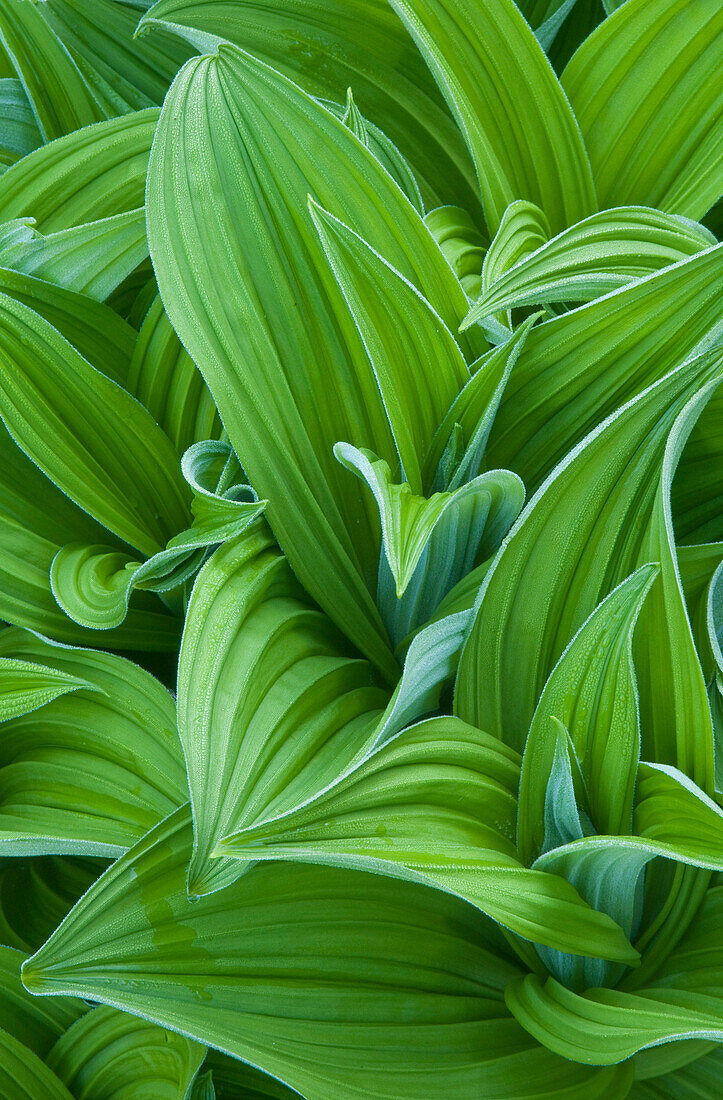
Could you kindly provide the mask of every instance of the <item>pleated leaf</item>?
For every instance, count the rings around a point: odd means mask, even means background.
[[[723,13],[717,0],[627,0],[586,39],[565,69],[561,81],[577,118],[589,155],[601,208],[638,203],[699,220],[720,196],[722,176],[720,90],[716,76],[723,62]]]
[[[39,709],[3,723],[0,744],[0,848],[6,855],[71,853],[116,856],[186,798],[186,781],[176,729],[173,701],[165,689],[148,673],[117,655],[52,645],[22,631],[8,630],[0,634],[0,651],[17,659],[34,661],[87,681],[89,686],[59,697]]]
[[[593,612],[570,643],[550,675],[535,710],[525,747],[520,785],[517,845],[523,862],[529,864],[543,849],[545,796],[556,747],[556,737],[551,718],[559,719],[570,735],[588,795],[587,811],[597,832],[614,834],[630,832],[635,780],[640,748],[636,684],[632,656],[632,637],[638,614],[657,573],[654,566],[643,567],[616,588]]]
[[[546,679],[575,632],[600,602],[637,565],[644,534],[640,527],[652,510],[666,443],[677,415],[693,393],[720,368],[715,353],[707,353],[675,369],[609,418],[565,458],[526,506],[485,577],[479,596],[475,620],[461,657],[455,697],[455,709],[461,718],[504,739],[520,752]]]
[[[4,76],[0,81],[0,168],[1,172],[40,145],[42,141],[36,120],[21,81]]]
[[[474,1100],[483,1088],[486,1096],[502,1100],[514,1086],[516,1096],[542,1098],[566,1090],[571,1100],[603,1099],[630,1077],[629,1068],[598,1076],[541,1051],[507,1015],[501,999],[503,989],[520,970],[487,950],[488,936],[471,908],[434,890],[358,872],[289,864],[252,868],[241,882],[192,904],[186,898],[185,869],[191,845],[190,815],[181,809],[106,873],[23,972],[26,986],[36,993],[78,992],[194,1036],[245,1059],[302,1092],[323,1100],[383,1093],[391,1100],[427,1100],[440,1086],[461,1100]],[[119,918],[125,931],[121,945],[116,937]]]
[[[507,205],[517,199],[531,199],[545,212],[554,233],[596,210],[595,189],[583,141],[568,102],[537,40],[512,0],[494,0],[481,6],[468,0],[391,0],[392,6],[408,28],[460,124],[476,166],[487,225],[491,235],[496,232]],[[514,89],[514,103],[507,90]]]

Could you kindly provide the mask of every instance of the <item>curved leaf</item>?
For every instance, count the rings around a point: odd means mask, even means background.
[[[43,1002],[29,995],[20,978],[21,967],[27,956],[24,952],[2,946],[0,950],[0,1010],[5,1031],[39,1057],[44,1059],[55,1043],[86,1011],[84,1004],[75,998],[57,998]]]
[[[557,718],[567,729],[579,763],[588,798],[586,809],[597,832],[613,834],[630,832],[635,780],[639,754],[640,738],[637,707],[637,692],[632,656],[632,635],[642,605],[655,578],[656,567],[644,566],[622,583],[592,612],[566,649],[548,679],[534,713],[525,748],[520,783],[517,846],[523,863],[530,864],[543,849],[545,793],[557,742],[549,719]]]
[[[627,0],[584,41],[560,78],[579,124],[589,154],[601,207],[638,203],[699,220],[720,196],[722,179],[720,89],[715,75],[723,63],[723,13],[717,0]]]
[[[562,1088],[572,1100],[608,1097],[630,1077],[627,1067],[620,1076],[593,1075],[540,1051],[506,1015],[501,991],[520,970],[487,950],[488,936],[470,908],[438,892],[374,875],[292,864],[252,868],[241,882],[191,905],[185,894],[185,868],[191,844],[190,815],[182,809],[108,870],[39,953],[24,966],[24,984],[36,994],[74,990],[195,1036],[242,1058],[317,1100],[384,1094],[390,1100],[426,1100],[441,1088],[462,1100],[475,1100],[481,1090],[492,1100],[507,1098],[512,1085],[519,1097],[542,1100]],[[119,918],[123,921],[122,947],[114,929]]]
[[[78,899],[89,888],[106,866],[103,860],[85,857],[35,856],[28,859],[13,857],[0,859],[0,942],[25,952],[37,950],[67,914]]]
[[[100,1006],[93,1009],[75,1023],[59,1038],[46,1057],[46,1064],[66,1086],[76,1100],[122,1100],[131,1093],[139,1100],[184,1100],[195,1076],[205,1058],[205,1047],[183,1037],[111,1008]]]
[[[526,506],[487,573],[478,598],[476,616],[461,657],[455,697],[456,713],[466,721],[485,729],[520,750],[546,679],[572,636],[599,603],[637,564],[645,533],[641,528],[652,508],[667,439],[679,411],[703,383],[720,370],[719,356],[711,352],[680,366],[619,410],[569,453]]]
[[[0,172],[42,144],[42,138],[38,129],[36,120],[21,81],[13,78],[0,78]]]
[[[494,0],[481,6],[468,0],[389,0],[421,50],[464,133],[478,173],[485,216],[490,233],[495,234],[507,205],[517,199],[530,199],[544,211],[554,232],[584,217],[596,208],[595,190],[587,156],[575,118],[542,49],[512,0]],[[506,90],[514,87],[514,107]]]
[[[446,205],[430,210],[425,216],[425,223],[437,242],[468,296],[473,298],[478,296],[480,289],[480,274],[486,244],[485,239],[467,211],[457,206]]]
[[[83,679],[89,686],[55,699],[38,710],[3,723],[0,734],[0,847],[5,855],[67,853],[116,856],[185,799],[187,787],[176,730],[173,701],[164,688],[148,673],[119,656],[52,645],[22,631],[8,630],[0,634],[1,654],[36,661]]]
[[[214,48],[219,39],[231,41],[286,75],[318,98],[342,102],[350,85],[364,114],[388,135],[410,162],[431,205],[450,199],[472,209],[477,203],[477,190],[473,167],[457,127],[452,120],[428,70],[385,0],[268,0],[261,6],[248,0],[159,0],[141,20],[139,32],[165,26],[206,52]]]
[[[72,1096],[60,1081],[33,1052],[6,1032],[0,1028],[0,1086],[4,1100],[73,1100]]]

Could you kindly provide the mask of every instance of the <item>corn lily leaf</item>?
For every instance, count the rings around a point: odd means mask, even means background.
[[[0,945],[0,1009],[2,1013],[3,1029],[39,1057],[44,1059],[57,1041],[87,1010],[79,999],[65,997],[43,1001],[30,996],[20,980],[21,966],[27,957],[27,953]]]
[[[105,868],[105,861],[88,857],[36,856],[28,859],[13,857],[0,859],[0,942],[27,954],[37,950]]]
[[[92,688],[88,682],[70,674],[35,663],[11,658],[0,658],[0,723],[21,715],[30,713],[59,697],[82,688]]]
[[[583,624],[552,671],[536,707],[525,746],[520,785],[517,845],[522,861],[530,865],[543,849],[546,793],[558,739],[550,719],[557,718],[568,731],[580,768],[588,798],[586,810],[597,833],[630,833],[634,789],[640,746],[636,683],[632,657],[632,637],[638,615],[658,571],[651,565],[642,567],[610,593]]]
[[[685,443],[702,411],[718,387],[719,380],[714,379],[700,388],[680,412],[667,442],[656,496],[640,555],[641,560],[659,559],[662,571],[641,614],[641,630],[637,638],[635,651],[640,693],[640,706],[644,756],[655,761],[679,767],[710,794],[714,788],[714,737],[705,681],[695,646],[678,568],[671,504],[671,486]]]
[[[142,208],[98,221],[60,231],[45,236],[34,231],[28,239],[0,249],[0,265],[35,276],[103,302],[115,290],[148,255],[145,219],[145,212]]]
[[[221,430],[217,411],[210,393],[201,374],[178,338],[168,319],[160,297],[156,295],[145,316],[136,341],[125,387],[149,412],[169,437],[180,455],[194,444],[218,436]]]
[[[171,443],[148,414],[127,392],[96,370],[43,318],[18,302],[4,295],[0,300],[0,350],[4,358],[0,380],[0,414],[17,444],[69,497],[121,539],[148,554],[154,554],[174,534],[188,526],[188,498]]]
[[[76,1100],[122,1100],[131,1092],[140,1100],[184,1100],[205,1057],[206,1049],[203,1045],[112,1008],[100,1005],[87,1013],[60,1036],[46,1057],[46,1064],[65,1085]]]
[[[415,288],[344,224],[312,201],[310,210],[325,251],[365,345],[384,404],[401,464],[403,478],[417,495],[422,492],[421,466],[441,418],[471,375],[461,351],[442,320]],[[393,327],[389,323],[390,313],[400,320]]]
[[[429,211],[425,216],[425,223],[437,242],[468,296],[474,298],[479,296],[482,263],[486,248],[486,239],[467,211],[457,206],[445,205]]]
[[[591,300],[644,276],[709,248],[717,242],[710,232],[688,220],[645,207],[621,207],[595,214],[538,246],[533,252],[529,249],[503,271],[488,275],[487,267],[483,268],[484,293],[473,307],[464,323],[471,324],[499,311],[527,305]],[[494,256],[496,237],[485,259]]]
[[[195,444],[182,457],[181,470],[193,494],[191,505],[194,520],[187,529],[172,537],[164,548],[141,563],[125,552],[102,545],[67,544],[54,557],[49,571],[54,598],[72,620],[87,628],[108,630],[121,625],[126,618],[132,593],[137,590],[166,594],[164,599],[171,610],[182,611],[183,587],[191,581],[215,546],[238,536],[264,511],[267,502],[259,501],[251,487],[234,479],[243,474],[228,443],[209,439]]]
[[[441,602],[458,582],[476,566],[493,554],[519,514],[524,500],[524,485],[511,471],[487,471],[450,493],[437,493],[429,498],[415,495],[409,483],[394,484],[388,464],[370,452],[339,442],[333,451],[342,464],[367,484],[378,506],[382,533],[382,552],[377,589],[377,602],[392,640],[396,644],[430,619]]]
[[[647,1047],[680,1039],[708,1039],[720,1041],[723,1034],[723,990],[721,980],[719,921],[723,912],[723,887],[710,890],[695,923],[649,986],[634,994],[615,989],[592,989],[581,995],[566,989],[552,978],[543,983],[536,975],[530,975],[518,983],[511,983],[506,990],[506,1003],[519,1022],[544,1045],[564,1057],[590,1064],[606,1065],[618,1062]]]
[[[8,77],[0,78],[0,113],[2,120],[0,124],[0,172],[38,147],[42,141],[36,120],[21,81]]]
[[[587,156],[575,118],[539,43],[512,0],[495,0],[481,8],[464,0],[390,0],[416,42],[463,131],[477,170],[486,222],[491,235],[496,232],[507,205],[518,198],[534,201],[545,213],[554,232],[596,210],[595,190]],[[515,87],[514,114],[502,88]]]
[[[0,426],[0,512],[4,535],[0,543],[0,617],[17,626],[41,631],[59,641],[78,645],[94,643],[117,649],[176,650],[180,633],[179,622],[151,595],[139,594],[122,626],[94,636],[67,616],[58,605],[50,585],[50,572],[53,561],[63,546],[79,540],[90,545],[109,540],[109,533],[65,496],[16,445],[5,428]],[[127,550],[120,542],[114,552]]]
[[[723,450],[717,429],[720,417],[723,413],[723,392],[719,388],[711,396],[689,433],[676,470],[671,493],[673,519],[678,542],[695,544],[723,541],[723,521],[721,517],[723,501]]]
[[[428,70],[385,0],[273,0],[261,8],[247,0],[160,0],[141,18],[139,34],[165,27],[194,44],[202,53],[214,48],[219,40],[228,40],[274,67],[317,97],[340,103],[351,85],[364,116],[383,131],[409,161],[421,185],[427,204],[437,205],[446,199],[478,210],[477,186],[473,168],[462,137],[448,112]]]
[[[678,1044],[667,1044],[663,1047],[652,1048],[635,1056],[636,1064],[651,1055],[658,1055],[674,1048],[677,1058],[670,1067],[648,1078],[637,1079],[630,1094],[630,1100],[693,1100],[698,1095],[715,1094],[723,1065],[723,1051],[715,1044],[705,1042],[705,1049],[711,1051],[702,1055],[698,1053],[698,1046],[703,1047],[703,1043],[697,1044],[691,1040]],[[640,1071],[636,1065],[636,1077],[641,1077]],[[682,1066],[675,1064],[684,1059]],[[693,1047],[691,1055],[686,1052]]]
[[[580,126],[589,155],[601,208],[638,203],[699,220],[721,195],[721,122],[718,86],[714,76],[722,63],[723,17],[717,0],[632,0],[623,4],[586,39],[565,69],[561,81]]]
[[[42,15],[43,5],[19,3],[14,0],[0,0],[0,38],[25,89],[43,141],[48,142],[63,135],[100,121],[106,116],[71,55],[48,26]]]
[[[198,1089],[203,1077],[212,1078],[211,1085],[212,1091],[205,1095],[202,1091],[192,1100],[230,1100],[241,1095],[246,1100],[290,1100],[298,1094],[276,1079],[245,1063],[216,1051],[209,1050],[201,1075],[194,1086]]]
[[[484,463],[488,441],[508,381],[526,341],[529,331],[538,318],[537,314],[523,322],[515,332],[479,360],[470,380],[460,392],[447,411],[436,432],[424,464],[424,482],[434,491],[454,490],[478,476]]]
[[[519,866],[512,841],[519,759],[496,740],[454,719],[438,718],[408,728],[347,773],[322,794],[291,813],[257,824],[223,841],[217,852],[249,860],[292,859],[370,870],[412,881],[424,881],[467,900],[506,927],[529,939],[586,953],[603,954],[633,963],[637,956],[614,923],[584,907],[563,879],[536,875]]]
[[[38,149],[7,170],[0,178],[0,208],[5,219],[27,216],[34,217],[39,232],[50,233],[143,207],[149,154],[159,115],[158,108],[149,108],[77,130]]]
[[[488,465],[516,470],[531,494],[557,464],[593,428],[625,402],[697,351],[712,345],[721,334],[719,298],[723,289],[723,275],[720,262],[723,246],[719,245],[532,329],[506,387],[490,438],[487,457]]]
[[[345,105],[336,104],[332,101],[323,100],[325,106],[339,117],[355,135],[374,155],[392,177],[418,212],[424,216],[424,202],[415,176],[407,160],[387,135],[362,115],[354,101],[352,89],[348,87]]]
[[[488,938],[471,908],[439,892],[376,875],[289,863],[256,867],[229,889],[191,904],[186,897],[185,870],[191,844],[190,814],[181,809],[117,862],[86,895],[50,940],[24,967],[25,986],[37,994],[76,992],[189,1034],[248,1061],[302,1092],[326,1100],[384,1090],[390,1100],[425,1100],[441,1081],[461,1100],[471,1100],[488,1084],[490,1097],[506,1097],[512,1082],[521,1097],[545,1098],[566,1087],[574,1100],[610,1096],[615,1082],[630,1081],[628,1066],[619,1077],[593,1075],[540,1051],[506,1015],[501,991],[521,971],[487,949]],[[114,924],[120,917],[125,932],[120,946]],[[277,930],[285,927],[281,952]],[[286,1008],[277,1015],[282,992]]]
[[[518,6],[527,21],[534,31],[536,37],[545,52],[549,52],[550,47],[567,17],[574,8],[578,0],[520,0]]]
[[[4,722],[0,742],[1,772],[0,847],[5,855],[74,853],[115,857],[185,799],[187,787],[176,730],[173,701],[167,691],[148,673],[117,655],[53,645],[23,631],[7,630],[0,634],[1,654],[43,664],[87,681],[89,686],[55,699],[40,709]]]
[[[195,894],[217,889],[239,876],[243,868],[233,861],[209,860],[217,841],[237,826],[253,820],[278,801],[291,807],[332,780],[371,737],[390,695],[376,686],[370,665],[356,657],[331,622],[305,596],[265,526],[256,524],[241,536],[218,549],[197,577],[187,613],[178,671],[178,726],[186,757],[195,826],[194,854],[189,873],[189,890]]]
[[[8,1100],[73,1100],[72,1096],[61,1082],[34,1053],[4,1030],[0,1028],[0,1088],[4,1097]]]
[[[568,455],[528,503],[486,575],[478,599],[476,616],[460,660],[455,700],[456,713],[465,720],[500,737],[521,751],[536,705],[549,674],[575,632],[600,602],[637,564],[645,534],[640,519],[651,515],[667,440],[677,416],[694,392],[721,368],[715,353],[709,352],[678,367],[611,416]]]
[[[466,297],[421,218],[372,155],[339,120],[279,74],[232,46],[220,45],[217,55],[189,63],[180,73],[166,99],[149,168],[147,207],[149,239],[159,286],[169,318],[207,380],[234,449],[259,495],[270,500],[269,523],[305,588],[366,653],[393,679],[392,658],[368,588],[376,573],[379,545],[372,511],[333,458],[332,446],[340,437],[369,446],[393,463],[395,451],[384,405],[361,339],[323,254],[306,206],[309,191],[335,216],[353,209],[355,229],[422,293],[448,326],[456,327],[466,309]],[[206,113],[189,108],[190,102],[214,102],[221,94],[224,108]],[[284,233],[261,230],[272,207]],[[225,196],[221,205],[208,200],[215,187]],[[268,318],[284,316],[285,324],[269,326]],[[206,149],[203,171],[195,153]],[[282,192],[275,179],[280,170],[285,178]],[[336,386],[327,384],[332,363]]]

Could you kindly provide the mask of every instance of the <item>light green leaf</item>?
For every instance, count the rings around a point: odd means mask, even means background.
[[[558,739],[550,719],[558,719],[569,733],[588,796],[587,812],[597,832],[615,834],[630,832],[635,780],[640,746],[636,683],[632,657],[632,636],[640,609],[656,576],[656,567],[648,564],[626,579],[597,607],[576,634],[551,673],[537,705],[526,742],[520,784],[517,844],[523,863],[530,864],[543,849],[544,813],[547,786]]]
[[[333,458],[332,447],[339,438],[368,446],[392,463],[396,458],[385,408],[361,339],[326,260],[306,206],[309,191],[334,217],[353,212],[354,228],[424,295],[449,328],[456,328],[466,308],[466,296],[420,217],[372,155],[338,119],[285,78],[235,47],[221,45],[216,55],[191,62],[180,72],[166,100],[150,163],[147,202],[149,240],[159,286],[169,318],[208,382],[231,442],[255,490],[270,501],[269,523],[306,590],[392,680],[394,664],[368,587],[377,575],[378,545],[374,513]],[[212,103],[210,111],[191,106]]]
[[[185,799],[187,789],[171,696],[151,675],[116,655],[52,645],[20,630],[7,630],[0,634],[0,652],[5,656],[34,661],[87,681],[90,686],[57,698],[38,710],[3,723],[0,744],[0,847],[5,855],[67,853],[116,856]]]
[[[425,882],[463,898],[512,931],[534,941],[634,962],[637,956],[613,922],[582,906],[574,891],[561,879],[538,875],[519,866],[512,841],[519,758],[490,737],[454,719],[437,718],[407,729],[345,774],[322,793],[293,812],[268,819],[224,839],[216,852],[247,860],[286,859],[325,863],[342,867],[373,870],[406,880]]]
[[[39,232],[50,233],[138,208],[143,206],[149,153],[159,115],[158,108],[150,108],[78,130],[54,141],[23,158],[0,177],[0,208],[5,219],[27,216],[35,218]]]
[[[370,739],[390,696],[376,686],[370,665],[357,657],[325,616],[309,602],[263,523],[217,550],[196,579],[186,618],[178,672],[178,726],[185,753],[194,819],[194,853],[189,872],[189,890],[195,894],[217,889],[236,879],[243,868],[234,861],[209,859],[220,837],[255,819],[277,803],[290,808],[331,781]]]
[[[721,332],[720,299],[723,289],[722,246],[717,246],[532,329],[507,385],[491,435],[487,461],[489,465],[516,470],[532,494],[559,461],[603,419],[692,354],[712,345]]]
[[[253,867],[239,884],[192,904],[186,898],[185,870],[191,843],[190,817],[182,809],[109,869],[24,970],[25,985],[35,993],[52,994],[73,990],[194,1036],[241,1057],[316,1100],[358,1099],[380,1093],[392,1100],[426,1100],[441,1088],[460,1100],[476,1100],[481,1092],[492,1100],[504,1100],[513,1086],[517,1097],[544,1100],[565,1090],[571,1100],[603,1100],[631,1077],[629,1067],[619,1076],[593,1075],[543,1052],[507,1017],[501,1000],[504,987],[521,971],[488,950],[489,935],[472,908],[436,891],[375,875],[293,864]],[[122,944],[117,937],[118,918],[124,923]]]
[[[34,663],[10,658],[0,658],[0,724],[15,717],[34,711],[62,695],[84,688],[92,687],[89,683],[72,675]]]
[[[425,223],[437,242],[468,296],[475,299],[480,293],[481,269],[486,246],[486,240],[467,211],[457,206],[446,205],[430,210],[425,216]]]
[[[682,1039],[708,1039],[720,1042],[723,1035],[723,988],[721,981],[720,919],[722,915],[723,888],[711,889],[695,923],[649,986],[633,994],[615,989],[595,989],[578,996],[550,978],[543,984],[535,974],[507,987],[505,995],[506,1003],[519,1022],[539,1041],[563,1057],[588,1064],[607,1065],[618,1062],[647,1047]]]
[[[46,1064],[66,1086],[76,1100],[123,1100],[130,1095],[136,1100],[185,1100],[194,1078],[204,1060],[206,1050],[204,1046],[112,1008],[100,1006],[93,1009],[75,1023],[61,1036],[47,1055]]]
[[[455,697],[455,709],[461,718],[504,739],[511,746],[521,750],[544,683],[573,635],[600,602],[637,565],[645,532],[640,528],[652,511],[667,439],[679,411],[704,382],[720,370],[719,357],[710,353],[693,359],[673,371],[614,414],[569,453],[526,506],[485,577],[478,600],[476,616],[461,657]]]
[[[11,78],[1,78],[0,86],[0,172],[39,146],[42,140],[34,115],[21,81]]]
[[[19,3],[15,0],[0,0],[0,37],[23,85],[36,118],[43,141],[48,142],[63,135],[100,121],[106,116],[69,52],[48,27],[42,15],[43,6],[32,3]]]
[[[470,373],[459,346],[442,320],[414,287],[345,225],[311,200],[310,211],[328,259],[364,342],[382,398],[402,468],[403,478],[417,495],[422,492],[421,465],[440,421],[454,399],[469,379]],[[398,322],[390,326],[390,315]]]
[[[707,230],[688,220],[644,207],[620,207],[593,215],[533,249],[528,248],[502,270],[488,272],[487,263],[494,254],[496,237],[487,255],[483,276],[484,293],[473,307],[463,324],[471,324],[499,311],[527,305],[591,300],[715,245],[717,241]]]
[[[590,35],[571,60],[561,79],[581,129],[589,155],[601,207],[638,203],[699,220],[720,196],[722,177],[720,91],[716,75],[723,63],[723,12],[718,0],[628,0]]]
[[[219,39],[231,41],[286,75],[312,94],[323,99],[341,102],[351,85],[366,117],[383,130],[410,162],[430,206],[449,199],[473,210],[479,201],[474,170],[459,130],[450,116],[428,70],[385,0],[271,0],[260,7],[249,0],[161,0],[142,18],[138,32],[151,31],[155,42],[158,28],[164,25],[206,53],[215,48]]]
[[[486,221],[491,234],[496,232],[507,205],[517,199],[531,199],[545,212],[554,233],[596,210],[595,190],[587,156],[575,118],[539,43],[512,0],[495,0],[482,6],[467,0],[391,0],[392,6],[408,28],[461,126],[477,169]],[[505,89],[514,89],[514,107]]]
[[[94,636],[67,617],[57,604],[50,585],[50,570],[54,558],[65,544],[80,540],[89,545],[109,540],[109,533],[71,502],[18,448],[4,427],[0,425],[0,515],[3,533],[0,543],[0,617],[11,624],[40,631],[59,641],[75,644],[101,644],[109,648],[176,651],[180,632],[180,623],[151,595],[139,594],[123,626]]]
[[[0,250],[0,262],[2,266],[42,278],[66,288],[103,302],[148,255],[145,219],[145,212],[142,208],[44,236],[35,232],[31,239]]]
[[[486,299],[491,287],[510,269],[549,240],[550,234],[549,224],[542,210],[533,203],[526,200],[516,200],[506,208],[497,231],[486,254],[482,268],[481,288],[482,300]],[[463,331],[475,320],[481,320],[490,338],[497,332],[501,333],[511,328],[511,318],[509,313],[479,314],[477,302],[461,326]]]
[[[201,374],[171,326],[159,296],[155,296],[139,331],[129,370],[126,387],[149,412],[170,438],[179,454],[183,454],[192,444],[218,436],[221,430],[217,411],[210,393]]]
[[[426,621],[449,590],[478,563],[493,554],[519,513],[524,500],[524,487],[518,477],[509,471],[490,471],[476,477],[451,493],[436,493],[430,498],[416,495],[409,483],[394,484],[389,466],[370,451],[359,449],[340,442],[334,449],[335,455],[344,466],[367,484],[378,506],[382,533],[382,547],[387,566],[380,565],[380,590],[382,585],[382,570],[387,567],[392,576],[394,592],[399,601],[412,581],[415,595],[430,611],[420,619]],[[421,566],[422,579],[416,575]]]
[[[686,775],[675,768],[660,763],[641,763],[639,768],[634,821],[634,831],[647,840],[661,846],[661,855],[667,847],[672,858],[711,869],[723,870],[723,811],[698,787]]]
[[[144,409],[122,389],[92,367],[50,324],[16,301],[6,296],[0,296],[0,413],[16,443],[69,497],[117,536],[147,554],[154,554],[172,535],[188,526],[187,496],[171,443]]]

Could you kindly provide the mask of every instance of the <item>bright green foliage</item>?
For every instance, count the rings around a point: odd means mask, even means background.
[[[0,0],[0,1100],[718,1100],[723,1064],[723,538],[723,18],[718,0],[46,0]]]

